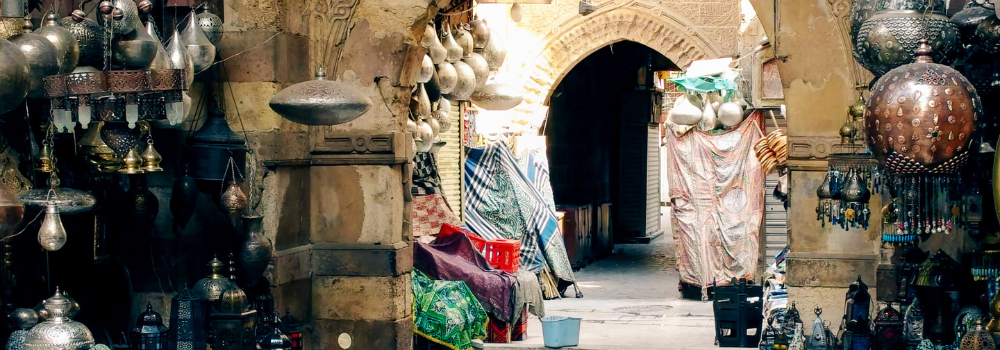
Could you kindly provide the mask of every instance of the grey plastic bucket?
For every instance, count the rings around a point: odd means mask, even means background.
[[[541,319],[543,332],[544,346],[551,348],[557,348],[575,346],[579,345],[579,339],[581,323],[582,318],[577,318],[562,316],[547,316]]]

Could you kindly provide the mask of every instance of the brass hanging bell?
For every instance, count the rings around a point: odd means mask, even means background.
[[[147,146],[145,150],[142,155],[143,161],[143,169],[147,172],[156,172],[163,171],[159,164],[161,163],[162,159],[161,155],[155,150],[153,146],[153,141],[151,137],[147,142]]]
[[[132,148],[123,160],[124,168],[120,169],[118,173],[131,174],[140,174],[145,172],[141,167],[143,166],[143,158],[139,154],[135,148]]]
[[[49,141],[44,141],[42,147],[37,156],[39,164],[39,168],[36,170],[45,173],[51,173],[54,169],[54,164],[52,154],[53,152]]]

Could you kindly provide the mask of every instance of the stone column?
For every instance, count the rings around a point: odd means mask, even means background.
[[[772,0],[751,0],[774,50],[783,83],[788,122],[790,179],[789,236],[790,253],[786,265],[790,300],[794,300],[807,323],[811,320],[810,311],[817,306],[823,308],[825,320],[831,321],[834,332],[840,326],[847,286],[859,276],[874,289],[876,267],[878,263],[878,231],[880,201],[875,195],[870,203],[872,225],[867,231],[856,228],[848,231],[826,224],[824,228],[816,218],[815,209],[818,203],[815,191],[824,178],[827,167],[826,159],[839,141],[838,129],[845,122],[848,106],[856,100],[855,87],[858,73],[854,66],[847,29],[851,2],[847,0],[831,0],[815,2],[779,1],[777,14]]]

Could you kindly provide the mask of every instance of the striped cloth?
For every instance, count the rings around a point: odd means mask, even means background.
[[[467,192],[464,201],[466,224],[469,230],[487,239],[517,239],[521,241],[521,268],[536,273],[541,272],[546,264],[556,277],[564,282],[573,282],[574,278],[553,206],[535,186],[540,186],[520,168],[505,142],[501,142],[481,148],[471,149],[468,153],[464,174]],[[542,170],[536,169],[527,172]]]

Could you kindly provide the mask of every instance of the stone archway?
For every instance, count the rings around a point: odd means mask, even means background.
[[[641,10],[625,7],[620,7],[615,9],[599,12],[572,22],[566,30],[550,35],[534,62],[529,75],[524,83],[525,99],[526,104],[537,106],[547,105],[553,89],[575,65],[594,52],[603,47],[621,41],[632,41],[645,45],[662,54],[680,67],[684,67],[694,60],[718,57],[718,51],[712,43],[699,35],[682,18],[662,9],[651,10]]]

